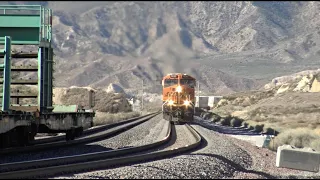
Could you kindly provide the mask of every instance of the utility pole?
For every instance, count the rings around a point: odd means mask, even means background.
[[[197,102],[199,108],[200,106],[200,82],[198,80],[198,104]]]
[[[144,86],[144,81],[142,78],[142,89],[141,102],[141,113],[143,110],[144,102],[143,98],[144,88],[143,90]]]

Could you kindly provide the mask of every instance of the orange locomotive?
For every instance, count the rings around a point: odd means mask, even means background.
[[[163,91],[162,98],[163,102],[162,109],[163,114],[163,118],[172,122],[178,123],[183,122],[188,122],[193,121],[193,117],[195,112],[195,95],[196,79],[191,76],[186,74],[178,73],[172,73],[163,77],[162,81]]]

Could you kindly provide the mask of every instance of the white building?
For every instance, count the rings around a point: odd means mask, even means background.
[[[205,108],[209,107],[212,108],[224,97],[222,96],[196,96],[196,107]]]

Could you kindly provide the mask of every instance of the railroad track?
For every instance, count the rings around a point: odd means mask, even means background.
[[[81,137],[72,141],[60,141],[55,140],[54,142],[48,143],[41,143],[37,145],[16,148],[12,148],[4,149],[0,151],[0,155],[5,155],[19,153],[34,152],[43,150],[56,148],[61,147],[68,147],[80,144],[85,144],[97,141],[111,137],[127,130],[147,121],[151,119],[159,114],[159,112],[155,113],[154,113],[144,116],[113,124],[109,125],[107,125],[92,129],[88,130],[87,136],[91,136],[89,137]],[[95,133],[99,133],[100,134],[91,135]]]
[[[142,118],[150,116],[159,113],[157,112],[153,113],[152,113],[145,115],[133,118],[115,123],[104,125],[94,128],[86,130],[83,132],[82,136],[86,136],[89,135],[102,131],[118,126],[132,122]],[[33,145],[49,143],[60,141],[65,141],[65,135],[58,135],[60,136],[46,138],[40,139],[35,140],[31,142],[31,145]]]
[[[149,144],[135,147],[131,147],[118,150],[106,151],[94,153],[71,156],[33,161],[2,164],[0,166],[0,179],[17,178],[37,178],[50,177],[65,174],[96,170],[119,166],[127,164],[143,162],[160,159],[187,152],[196,148],[201,144],[202,137],[189,125],[185,125],[195,140],[191,143],[180,147],[164,150],[159,150],[159,147],[163,146],[172,139],[172,129],[175,127],[168,123],[167,134],[162,140]],[[151,150],[155,150],[151,152],[145,152]]]

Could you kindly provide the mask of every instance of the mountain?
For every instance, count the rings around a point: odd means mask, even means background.
[[[282,1],[278,2],[256,1],[243,2],[211,1],[197,2],[193,1],[177,2],[118,2],[114,1],[102,2],[67,2],[41,1],[41,4],[53,9],[53,41],[56,57],[55,85],[59,87],[72,86],[86,86],[106,88],[111,83],[115,83],[126,89],[134,91],[141,89],[142,79],[147,89],[151,91],[159,91],[159,80],[164,74],[172,72],[180,72],[189,73],[199,80],[203,91],[220,94],[260,88],[274,77],[309,69],[319,68],[320,47],[316,46],[320,43],[320,17],[319,13],[320,3],[315,1]],[[17,3],[40,4],[36,1],[30,2],[12,1],[11,4]]]

